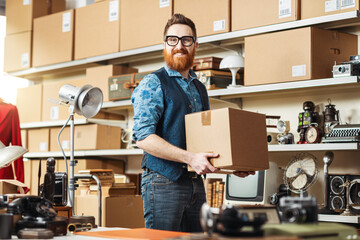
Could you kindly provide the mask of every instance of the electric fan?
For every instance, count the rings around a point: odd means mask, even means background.
[[[303,152],[305,153],[300,153],[294,156],[287,166],[284,172],[284,183],[287,185],[288,189],[295,193],[300,194],[301,197],[307,194],[306,191],[317,179],[319,171],[316,157],[311,154]]]

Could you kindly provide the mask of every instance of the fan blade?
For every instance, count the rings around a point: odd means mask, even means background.
[[[301,165],[302,165],[301,169],[302,168],[304,172],[310,176],[313,176],[315,174],[316,170],[316,165],[313,159],[309,158],[305,158],[307,159],[302,160]]]
[[[300,189],[304,188],[307,182],[307,178],[306,174],[302,173],[304,174],[301,174],[295,178],[295,180],[291,183],[294,188],[296,189]]]
[[[287,168],[285,175],[286,173],[286,177],[290,178],[298,176],[300,174],[299,169],[301,169],[301,163],[298,161],[297,161],[293,163]]]

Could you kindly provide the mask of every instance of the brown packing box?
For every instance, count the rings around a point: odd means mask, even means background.
[[[32,41],[32,31],[18,33],[10,35],[5,37],[4,61],[4,72],[10,72],[17,71],[27,69],[31,67]]]
[[[222,169],[252,171],[268,169],[269,167],[268,150],[265,115],[247,111],[230,108],[219,109],[189,114],[185,116],[187,150],[194,153],[209,152],[218,153],[219,157],[211,160],[213,166]]]
[[[50,128],[50,144],[49,151],[61,151],[61,150],[58,144],[57,139],[59,133],[62,127],[53,127],[55,128]],[[64,128],[60,136],[60,142],[64,151],[70,151],[70,127],[68,126]]]
[[[144,225],[143,210],[143,204],[141,196],[137,195],[127,195],[129,196],[106,197],[102,197],[102,227],[113,227],[136,228],[143,228],[145,224]],[[96,224],[98,224],[98,196],[89,194],[90,195],[84,195],[76,196],[75,201],[75,214],[77,215],[94,216]]]
[[[36,67],[64,62],[73,61],[73,52],[74,30],[74,10],[69,10],[41,17],[34,20],[33,41],[33,49],[32,62],[34,67]]]
[[[88,68],[86,70],[86,79],[87,83],[93,86],[99,87],[102,90],[103,94],[103,101],[105,102],[109,101],[108,86],[108,78],[112,76],[123,74],[132,73],[136,73],[137,69],[129,67],[122,65],[103,65],[105,66],[100,66]]]
[[[81,8],[76,9],[75,34],[75,53],[74,58],[79,59],[117,52],[119,51],[120,18],[120,4],[118,0],[106,0],[97,3],[91,4]]]
[[[357,55],[357,36],[352,34],[338,32],[310,27],[296,29],[254,36],[245,38],[245,50],[246,54],[245,63],[245,86],[303,80],[326,78],[332,78],[332,68],[335,62],[341,62],[348,61],[350,55]]]
[[[20,123],[35,122],[40,122],[42,118],[41,119],[42,109],[42,100],[43,86],[42,84],[39,84],[31,86],[24,88],[18,88],[17,93],[17,97],[16,104],[18,111],[19,115]]]
[[[358,11],[359,9],[359,0],[350,1],[336,0],[319,0],[315,1],[311,0],[301,0],[301,19],[304,19],[317,17],[335,14],[347,12],[352,11]]]
[[[48,152],[49,150],[49,128],[41,128],[39,129],[28,129],[28,148],[29,152]]]
[[[167,0],[163,1],[155,0],[139,0],[135,1],[131,0],[121,0],[120,43],[120,51],[123,51],[136,48],[145,47],[157,44],[161,44],[163,41],[163,30],[168,19],[172,17],[173,0]],[[149,27],[149,19],[151,19],[151,27]]]
[[[11,0],[6,2],[6,34],[8,35],[22,32],[31,31],[32,29],[33,19],[38,17],[43,16],[48,14],[48,0]]]
[[[74,170],[75,174],[77,174],[79,170],[92,169],[112,169],[114,173],[123,174],[125,168],[124,161],[119,160],[103,159],[76,159],[78,162],[75,167]],[[57,159],[56,162],[56,172],[66,172],[65,160],[61,159]],[[67,160],[68,164],[69,166],[69,160],[68,162]]]
[[[231,30],[234,31],[257,27],[274,24],[298,20],[300,19],[300,0],[281,1],[277,0],[254,0],[250,1],[244,0],[232,0],[231,13]]]
[[[85,150],[106,149],[121,149],[121,128],[119,127],[108,126],[95,124],[89,124],[85,125],[79,125],[75,126],[74,135],[74,150]]]
[[[191,0],[174,0],[174,13],[181,13],[192,20],[195,23],[198,37],[215,34],[222,33],[230,31],[230,0],[199,0],[195,1]],[[200,9],[202,14],[199,14]],[[166,22],[164,22],[165,27]]]
[[[6,194],[17,193],[18,190],[21,192],[19,193],[23,192],[22,186],[23,187],[27,187],[27,185],[19,181],[12,179],[3,179],[1,180],[0,181],[0,194]]]
[[[66,120],[69,116],[69,106],[58,105],[51,102],[50,103],[49,99],[59,100],[59,91],[62,86],[66,84],[69,84],[77,87],[81,87],[86,84],[86,79],[77,79],[75,80],[58,81],[48,82],[43,82],[43,89],[42,112],[42,121]],[[75,114],[75,119],[80,119],[86,117]]]

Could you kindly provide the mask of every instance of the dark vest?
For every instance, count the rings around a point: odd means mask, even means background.
[[[156,128],[156,134],[172,144],[182,149],[186,150],[185,121],[185,115],[191,113],[192,106],[186,94],[176,80],[169,76],[165,68],[162,68],[154,72],[160,81],[164,99],[164,111],[160,120]],[[185,170],[187,172],[187,165],[183,163],[162,159],[144,152],[142,163],[142,168],[146,167],[161,174],[171,180],[174,181],[178,180]],[[202,111],[209,110],[209,102],[206,88],[198,79],[193,79],[194,83],[201,97],[203,107]]]

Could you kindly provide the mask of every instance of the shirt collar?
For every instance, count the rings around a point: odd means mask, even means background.
[[[182,78],[182,75],[177,71],[170,69],[165,63],[164,67],[170,77],[178,77]],[[195,73],[191,68],[189,71],[189,76],[190,76],[188,80],[189,82],[195,79],[197,79],[197,75]]]

